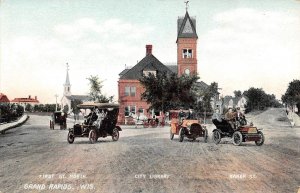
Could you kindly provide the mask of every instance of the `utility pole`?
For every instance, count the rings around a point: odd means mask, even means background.
[[[55,111],[57,111],[57,99],[58,95],[57,94],[53,95],[56,97],[56,102]]]

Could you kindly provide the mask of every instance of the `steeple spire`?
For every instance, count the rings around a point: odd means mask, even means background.
[[[69,69],[69,65],[70,64],[66,63],[67,68],[67,72],[66,77],[65,85],[70,85],[69,76],[69,72],[68,74]]]
[[[66,96],[70,96],[71,94],[71,86],[69,78],[69,72],[68,74],[69,70],[69,65],[67,62],[66,64],[67,70],[66,68],[67,71],[66,76],[66,80],[64,86],[64,95]]]

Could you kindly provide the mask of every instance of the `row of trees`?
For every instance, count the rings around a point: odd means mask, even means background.
[[[293,107],[293,106],[297,106],[299,112],[300,106],[300,80],[292,80],[294,81],[290,82],[288,87],[284,95],[282,95],[282,101],[287,105]]]
[[[21,105],[15,104],[4,103],[0,103],[0,123],[5,122],[10,122],[16,120],[23,115],[24,111],[24,109]]]
[[[33,105],[29,104],[26,104],[25,109],[25,111],[30,112],[54,112],[56,109],[56,104],[37,104]],[[61,110],[60,105],[57,105],[58,110]]]
[[[280,103],[276,98],[274,94],[268,94],[261,88],[256,88],[252,87],[245,91],[244,91],[243,95],[244,95],[248,98],[246,106],[246,112],[249,112],[255,110],[263,110],[270,107],[280,107],[282,106]],[[239,92],[235,92],[235,94],[239,94]]]

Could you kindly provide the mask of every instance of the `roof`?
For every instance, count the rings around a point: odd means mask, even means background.
[[[90,102],[87,102],[77,105],[78,108],[85,109],[89,109],[94,107],[103,108],[103,109],[106,108],[119,108],[119,104],[111,103],[98,103]]]
[[[168,67],[173,73],[178,74],[178,66],[176,65],[166,65],[166,67]]]
[[[39,103],[39,100],[38,100],[34,98],[16,98],[14,99],[10,102],[21,103]]]
[[[0,93],[0,103],[10,102],[10,101],[6,95],[2,93]]]
[[[155,70],[159,72],[173,73],[172,72],[167,66],[166,66],[159,61],[154,55],[150,54],[148,54],[138,63],[133,67],[131,69],[127,69],[123,70],[120,74],[120,79],[124,79],[137,80],[141,78],[142,78],[143,72],[145,70]],[[126,70],[128,71],[125,71]]]
[[[120,74],[119,72],[119,76],[122,76],[130,70],[130,68],[126,69],[124,69]]]
[[[199,89],[204,90],[208,88],[210,86],[205,83],[206,82],[200,81],[200,82],[196,82],[195,84]]]
[[[66,96],[67,99],[72,100],[77,100],[86,101],[91,100],[91,97],[87,95],[69,95],[71,96]]]
[[[177,23],[177,31],[178,35],[177,36],[177,41],[178,39],[179,38],[198,38],[196,31],[196,19],[190,17],[188,13],[187,11],[184,18],[178,18]]]

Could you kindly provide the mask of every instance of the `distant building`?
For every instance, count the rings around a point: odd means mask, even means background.
[[[30,94],[28,97],[29,98],[16,98],[9,102],[14,103],[15,103],[20,105],[24,107],[24,111],[25,109],[27,104],[29,104],[33,106],[38,104],[40,103],[36,95],[33,99]]]
[[[231,108],[235,108],[239,107],[243,113],[245,110],[248,99],[245,95],[241,95],[243,96],[239,97],[225,96],[223,99],[223,108],[227,108],[225,109]]]
[[[66,80],[64,86],[63,96],[61,100],[61,109],[67,108],[68,109],[68,113],[72,112],[71,103],[72,101],[79,100],[83,102],[88,101],[92,100],[91,99],[88,95],[72,95],[71,92],[71,86],[69,78],[69,72],[68,74],[69,69],[67,67]]]
[[[0,93],[0,103],[9,103],[10,101],[6,95],[2,93]]]
[[[124,70],[119,74],[118,89],[118,93],[119,97],[118,101],[120,105],[119,116],[118,121],[121,123],[125,123],[126,118],[131,114],[142,113],[146,115],[150,115],[150,112],[147,112],[149,106],[145,101],[141,100],[141,94],[145,91],[139,81],[143,74],[146,75],[150,73],[156,74],[164,72],[169,73],[175,73],[179,76],[186,74],[186,75],[197,74],[197,41],[198,37],[196,31],[196,19],[189,16],[187,11],[184,17],[179,17],[177,21],[177,65],[165,65],[158,60],[152,53],[152,45],[146,45],[146,56],[139,62],[134,66],[130,68]]]

